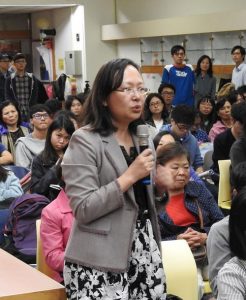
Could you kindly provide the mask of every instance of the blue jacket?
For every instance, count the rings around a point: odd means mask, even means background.
[[[175,106],[179,104],[186,104],[190,106],[194,106],[194,95],[193,91],[195,82],[195,78],[194,73],[192,67],[192,65],[186,64],[188,65],[184,65],[180,68],[176,67],[177,66],[170,64],[172,65],[166,65],[164,68],[162,78],[162,83],[168,83],[174,85],[176,90],[175,96],[172,102],[173,105]]]
[[[7,135],[9,132],[6,126],[2,124],[0,124],[0,135]],[[21,122],[20,126],[27,128],[29,132],[31,131],[30,128],[30,126],[28,122]]]
[[[193,135],[189,132],[184,138],[180,139],[181,144],[185,147],[189,154],[190,158],[190,163],[192,167],[193,165],[194,170],[195,170],[199,167],[203,166],[203,159],[201,155],[197,140],[196,139]],[[166,131],[171,132],[171,125],[169,124],[167,125],[163,125],[160,130],[161,131]]]
[[[5,182],[1,181],[0,184],[0,202],[5,200],[9,198],[15,198],[21,196],[23,193],[23,191],[20,185],[19,180],[12,172],[9,172],[9,174]]]
[[[185,206],[189,212],[190,212],[196,217],[198,226],[199,228],[199,216],[197,203],[195,199],[197,200],[202,213],[204,225],[204,229],[206,233],[208,233],[212,225],[224,217],[217,204],[210,192],[202,185],[198,183],[194,182],[188,182],[185,188]],[[174,225],[173,221],[168,215],[166,211],[164,211],[159,213],[159,220],[162,240],[169,240],[176,239],[177,234],[171,234],[169,225]],[[188,228],[180,226],[180,230],[179,234],[185,231]]]

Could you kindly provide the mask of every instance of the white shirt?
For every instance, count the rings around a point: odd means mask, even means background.
[[[238,67],[235,66],[233,70],[232,77],[232,83],[235,84],[235,88],[237,89],[239,87],[243,85],[246,85],[246,65],[245,63],[241,63]]]

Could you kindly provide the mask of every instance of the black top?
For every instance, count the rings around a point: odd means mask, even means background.
[[[230,159],[230,150],[232,146],[236,139],[232,134],[231,129],[230,127],[229,129],[227,129],[223,132],[217,135],[214,141],[214,149],[212,157],[214,165],[213,166],[214,171],[219,174],[218,160],[223,160]]]
[[[13,143],[14,146],[18,138],[23,137],[24,137],[24,134],[20,126],[16,131],[12,132],[9,132],[10,135]],[[11,148],[8,142],[8,151],[12,152],[11,151]]]
[[[238,139],[233,145],[230,152],[231,164],[232,168],[233,168],[238,164],[242,162],[246,161],[246,137],[241,137],[243,138]]]
[[[135,198],[141,212],[148,209],[147,199],[146,190],[146,186],[140,182],[142,181],[140,180],[133,185],[133,186]],[[138,153],[136,147],[131,147],[130,150],[130,154],[129,156],[124,147],[125,146],[120,146],[128,166],[135,160],[138,155]]]

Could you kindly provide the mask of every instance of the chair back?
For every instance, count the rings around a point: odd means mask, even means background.
[[[162,254],[162,258],[165,274],[166,275],[167,291],[168,294],[172,294],[178,296],[184,300],[198,300],[198,280],[197,269],[195,261],[192,253],[188,244],[185,240],[173,240],[169,241],[161,241]]]
[[[218,201],[218,206],[223,209],[230,210],[231,206],[231,194],[230,175],[230,170],[231,160],[219,160],[218,162],[220,174],[219,181]]]
[[[21,166],[11,165],[7,165],[6,168],[13,172],[17,178],[22,179],[26,174],[30,172],[30,170],[26,168]]]
[[[210,169],[213,164],[212,156],[213,154],[213,150],[210,150],[206,152],[204,156],[204,160],[203,167],[204,171],[206,171]]]
[[[43,255],[42,242],[40,236],[40,231],[41,221],[40,219],[36,221],[36,225],[37,241],[37,250],[36,254],[37,270],[38,270],[51,278],[53,278],[54,272],[47,264],[45,260],[44,253]]]

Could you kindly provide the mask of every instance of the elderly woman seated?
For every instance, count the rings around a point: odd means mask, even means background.
[[[207,236],[212,224],[222,219],[223,215],[209,191],[202,185],[193,181],[189,181],[189,169],[190,167],[188,154],[185,148],[179,143],[170,143],[158,149],[157,154],[157,166],[155,182],[158,195],[163,199],[158,205],[159,220],[162,240],[185,239],[193,252],[199,247],[206,244]],[[207,262],[198,263],[198,267],[202,267],[203,279],[207,279]]]

